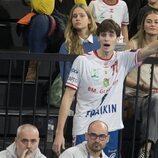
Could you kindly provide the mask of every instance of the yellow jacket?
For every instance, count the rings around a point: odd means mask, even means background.
[[[76,4],[81,4],[79,3],[87,5],[86,0],[74,0],[75,5]]]
[[[55,4],[55,0],[31,0],[31,7],[38,13],[42,14],[51,15],[54,9]],[[81,3],[87,5],[86,0],[74,0],[74,3],[77,4]]]

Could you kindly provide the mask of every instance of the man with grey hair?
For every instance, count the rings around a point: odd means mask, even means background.
[[[38,147],[40,138],[39,137],[39,133],[38,129],[34,126],[30,124],[24,124],[20,126],[19,126],[17,130],[17,135],[16,133],[15,141],[9,146],[4,150],[0,152],[0,158],[46,158],[40,151]]]

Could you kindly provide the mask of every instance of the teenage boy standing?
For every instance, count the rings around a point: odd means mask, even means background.
[[[114,51],[116,43],[119,38],[121,30],[118,24],[111,19],[107,19],[102,22],[99,26],[97,30],[98,38],[100,42],[100,47],[99,49],[77,57],[72,66],[69,77],[66,83],[66,88],[61,104],[59,114],[55,140],[54,139],[53,149],[59,156],[60,154],[61,148],[65,148],[64,129],[65,124],[69,111],[72,102],[74,98],[75,93],[77,93],[77,100],[74,118],[73,119],[73,136],[76,143],[77,144],[81,143],[85,138],[85,133],[90,123],[95,120],[100,120],[106,122],[109,128],[110,133],[110,140],[105,149],[106,156],[118,157],[118,131],[123,128],[122,117],[122,97],[123,85],[124,79],[129,71],[133,68],[137,66],[144,58],[150,55],[158,52],[158,41],[152,42],[151,44],[144,48],[134,52],[129,51],[123,52],[116,52]]]

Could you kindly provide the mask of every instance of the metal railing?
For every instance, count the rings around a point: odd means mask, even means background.
[[[127,157],[134,158],[138,156],[139,149],[142,147],[142,143],[141,145],[140,142],[139,142],[141,138],[139,138],[141,133],[139,133],[139,130],[138,126],[140,125],[139,122],[138,120],[137,122],[138,106],[138,102],[140,86],[139,87],[141,67],[138,68],[137,78],[136,95],[134,98],[135,98],[134,105],[129,105],[129,106],[133,106],[133,119],[129,118],[129,121],[127,127],[128,129],[130,125],[130,130],[132,126],[134,128],[130,131],[127,131],[130,133],[128,133],[130,136],[132,132],[132,137],[131,135],[130,140],[128,140],[130,144],[129,148],[127,149],[128,151],[125,157]],[[142,63],[145,64],[149,64],[151,65],[150,82],[149,80],[150,86],[148,93],[148,100],[147,123],[146,130],[147,128],[145,144],[147,144],[148,140],[147,138],[148,138],[149,120],[150,115],[149,110],[151,101],[152,91],[152,85],[154,69],[154,65],[157,64],[158,64],[158,58],[156,57],[149,57]],[[156,158],[155,157],[157,154],[157,150],[155,155],[154,153],[152,157],[152,158]],[[122,146],[120,150],[124,147],[128,147],[125,145],[123,146]],[[125,93],[125,88],[124,91],[124,96],[126,96]],[[145,146],[145,150],[147,150],[147,146]],[[128,98],[129,97],[125,98],[128,99]],[[121,156],[124,157],[124,156],[125,155]],[[146,77],[145,75],[144,78]],[[145,133],[145,128],[144,131]],[[128,107],[130,108],[132,107]],[[126,126],[125,127],[126,129]]]
[[[53,78],[53,74],[56,70],[55,63],[58,63],[60,61],[72,61],[77,57],[70,55],[63,55],[56,53],[27,54],[29,52],[0,51],[0,65],[2,65],[0,73],[0,86],[1,87],[0,93],[2,100],[0,100],[0,120],[2,127],[0,131],[0,146],[1,150],[5,148],[10,142],[8,140],[12,137],[11,141],[15,137],[16,129],[20,124],[24,123],[29,122],[36,125],[40,131],[41,139],[41,148],[43,149],[43,153],[47,153],[48,144],[47,139],[48,120],[53,118],[56,125],[58,114],[58,109],[52,107],[49,103],[49,99],[50,95],[49,93],[51,86]],[[26,72],[27,70],[29,60],[35,60],[39,62],[37,69],[37,75],[36,79],[34,83],[25,81]],[[133,134],[131,142],[132,142],[130,151],[131,158],[134,158],[135,146],[136,119],[135,117],[134,122]],[[144,63],[149,64],[158,64],[158,58],[149,58],[144,61]],[[46,89],[46,96],[43,96],[43,84],[45,86],[46,83],[46,87],[44,89]],[[149,100],[150,105],[151,94],[152,95],[150,87]],[[137,110],[137,100],[135,106]],[[151,76],[151,82],[152,80],[152,76],[153,70]],[[123,148],[120,144],[120,149]],[[152,81],[150,86],[152,87]],[[27,93],[24,91],[27,90]]]
[[[0,107],[0,120],[2,127],[0,131],[0,146],[1,150],[8,146],[10,142],[14,140],[16,130],[19,125],[23,123],[31,123],[37,126],[40,132],[41,140],[41,148],[43,148],[43,151],[46,155],[48,152],[48,145],[51,151],[51,147],[47,141],[48,120],[53,119],[56,125],[58,113],[58,109],[53,107],[49,103],[49,97],[50,97],[49,93],[51,86],[53,78],[53,74],[59,72],[56,72],[56,62],[63,61],[73,61],[77,56],[64,55],[60,55],[57,53],[52,54],[50,53],[32,54],[28,54],[28,52],[0,51],[0,63],[1,67],[0,80],[0,87],[2,87],[0,92],[1,96]],[[36,70],[36,74],[37,76],[35,82],[26,82],[25,80],[28,64],[30,60],[35,60],[39,63]],[[53,156],[47,155],[48,158]],[[43,96],[43,88],[45,92]]]

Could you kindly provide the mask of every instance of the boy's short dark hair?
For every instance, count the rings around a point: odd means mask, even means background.
[[[97,32],[97,36],[101,35],[100,34],[100,33],[105,32],[115,32],[117,37],[119,37],[121,32],[121,28],[120,27],[114,20],[110,19],[105,19],[104,22],[103,20],[101,24],[98,24]]]

